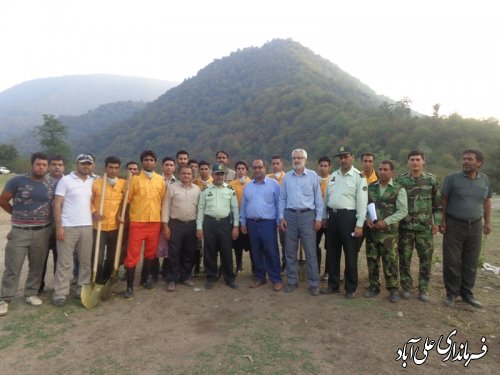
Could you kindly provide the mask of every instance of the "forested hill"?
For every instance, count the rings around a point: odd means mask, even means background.
[[[19,136],[43,123],[42,114],[65,115],[80,115],[101,105],[121,101],[151,101],[156,99],[177,83],[154,79],[101,74],[93,75],[79,75],[45,78],[25,82],[17,85],[0,93],[0,129],[3,140],[9,140],[19,144]]]
[[[70,116],[64,115],[57,118],[68,128],[68,135],[67,140],[72,150],[76,150],[77,153],[86,147],[82,142],[82,138],[92,142],[93,134],[128,118],[137,112],[145,108],[148,103],[142,102],[125,101],[105,104],[78,116]],[[17,146],[18,151],[27,155],[40,148],[39,137],[33,137],[33,130],[26,130],[24,134],[20,135],[18,139],[22,140]]]
[[[434,117],[414,116],[411,111],[411,101],[404,98],[396,101],[378,96],[371,89],[330,62],[315,54],[310,50],[291,40],[274,40],[259,48],[245,48],[210,64],[193,77],[172,89],[129,119],[112,126],[85,142],[101,157],[112,154],[124,157],[137,157],[141,150],[148,148],[156,150],[160,157],[173,154],[180,149],[187,149],[194,158],[214,160],[215,150],[226,149],[234,162],[238,158],[250,159],[257,156],[269,159],[272,154],[283,154],[288,160],[291,149],[298,147],[304,148],[309,152],[311,161],[322,155],[333,155],[340,144],[350,144],[358,156],[363,151],[374,151],[378,158],[392,158],[404,166],[407,151],[418,146],[428,152],[428,167],[441,176],[460,167],[461,150],[468,147],[482,148],[487,155],[486,171],[500,155],[500,130],[496,119],[483,120],[465,119],[456,114],[444,119],[437,110]],[[499,173],[491,168],[490,175],[493,181],[500,181]]]
[[[208,158],[218,149],[226,149],[233,155],[247,156],[258,154],[268,155],[274,152],[286,152],[294,145],[312,145],[325,129],[337,126],[345,110],[352,110],[370,107],[375,108],[383,102],[371,89],[326,60],[299,44],[289,40],[275,40],[259,48],[248,48],[233,53],[229,56],[213,62],[203,69],[193,78],[187,80],[161,97],[131,119],[108,129],[99,138],[103,140],[114,139],[111,143],[96,144],[96,150],[134,156],[145,147],[156,149],[161,154],[171,154],[180,148],[187,148],[195,155]],[[332,112],[341,116],[336,119],[324,115]]]

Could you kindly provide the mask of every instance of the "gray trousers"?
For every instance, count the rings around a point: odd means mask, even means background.
[[[317,261],[316,246],[316,233],[313,227],[315,219],[315,210],[302,213],[285,210],[284,217],[287,223],[287,229],[285,239],[286,275],[288,280],[288,284],[298,284],[298,259],[297,255],[299,242],[299,238],[304,250],[306,261],[306,270],[308,286],[318,286],[320,281]]]
[[[80,290],[82,285],[90,283],[91,279],[91,270],[92,272],[91,262],[93,239],[93,230],[92,226],[79,226],[75,227],[64,227],[64,241],[57,240],[57,248],[58,256],[55,276],[54,277],[54,291],[53,300],[66,298],[70,291],[70,284],[72,276],[73,264],[73,250],[76,249],[79,263],[78,284],[78,290]]]
[[[36,230],[26,230],[13,227],[7,237],[8,241],[5,250],[5,267],[3,275],[0,296],[0,300],[8,301],[14,298],[19,284],[22,268],[26,257],[28,257],[29,267],[24,293],[26,297],[38,294],[38,290],[40,286],[44,263],[48,250],[49,240],[51,232],[51,227]]]

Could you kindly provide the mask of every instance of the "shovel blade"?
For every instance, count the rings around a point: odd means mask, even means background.
[[[81,299],[82,305],[88,309],[95,307],[99,302],[101,298],[100,297],[103,285],[97,284],[82,284]]]
[[[111,277],[106,283],[103,287],[101,291],[100,297],[102,301],[105,301],[109,299],[113,293],[115,289],[118,282],[118,277],[117,275],[115,276],[111,276]]]

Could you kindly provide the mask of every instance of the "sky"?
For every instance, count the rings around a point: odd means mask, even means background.
[[[0,92],[20,83],[34,79],[67,75],[104,73],[154,78],[179,82],[196,75],[198,71],[216,59],[220,59],[239,49],[260,45],[277,38],[290,38],[332,62],[373,89],[377,93],[398,100],[409,96],[412,109],[431,116],[434,104],[440,104],[439,114],[447,116],[456,112],[462,116],[483,119],[494,117],[500,120],[500,13],[496,8],[496,1],[432,0],[409,1],[403,0],[302,0],[254,0],[250,1],[228,0],[81,0],[17,0],[0,2]]]

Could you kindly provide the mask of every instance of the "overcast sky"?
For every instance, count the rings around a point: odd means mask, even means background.
[[[431,116],[434,103],[441,103],[440,114],[447,115],[456,112],[465,117],[487,118],[492,116],[500,119],[500,13],[496,8],[497,1],[384,0],[308,1],[256,0],[249,1],[227,0],[81,0],[16,0],[0,2],[0,42],[1,50],[0,91],[29,80],[62,75],[104,73],[148,77],[180,82],[194,75],[209,63],[242,48],[261,45],[275,38],[291,38],[334,63],[369,86],[379,94],[398,100],[406,96],[413,100],[412,109]]]

